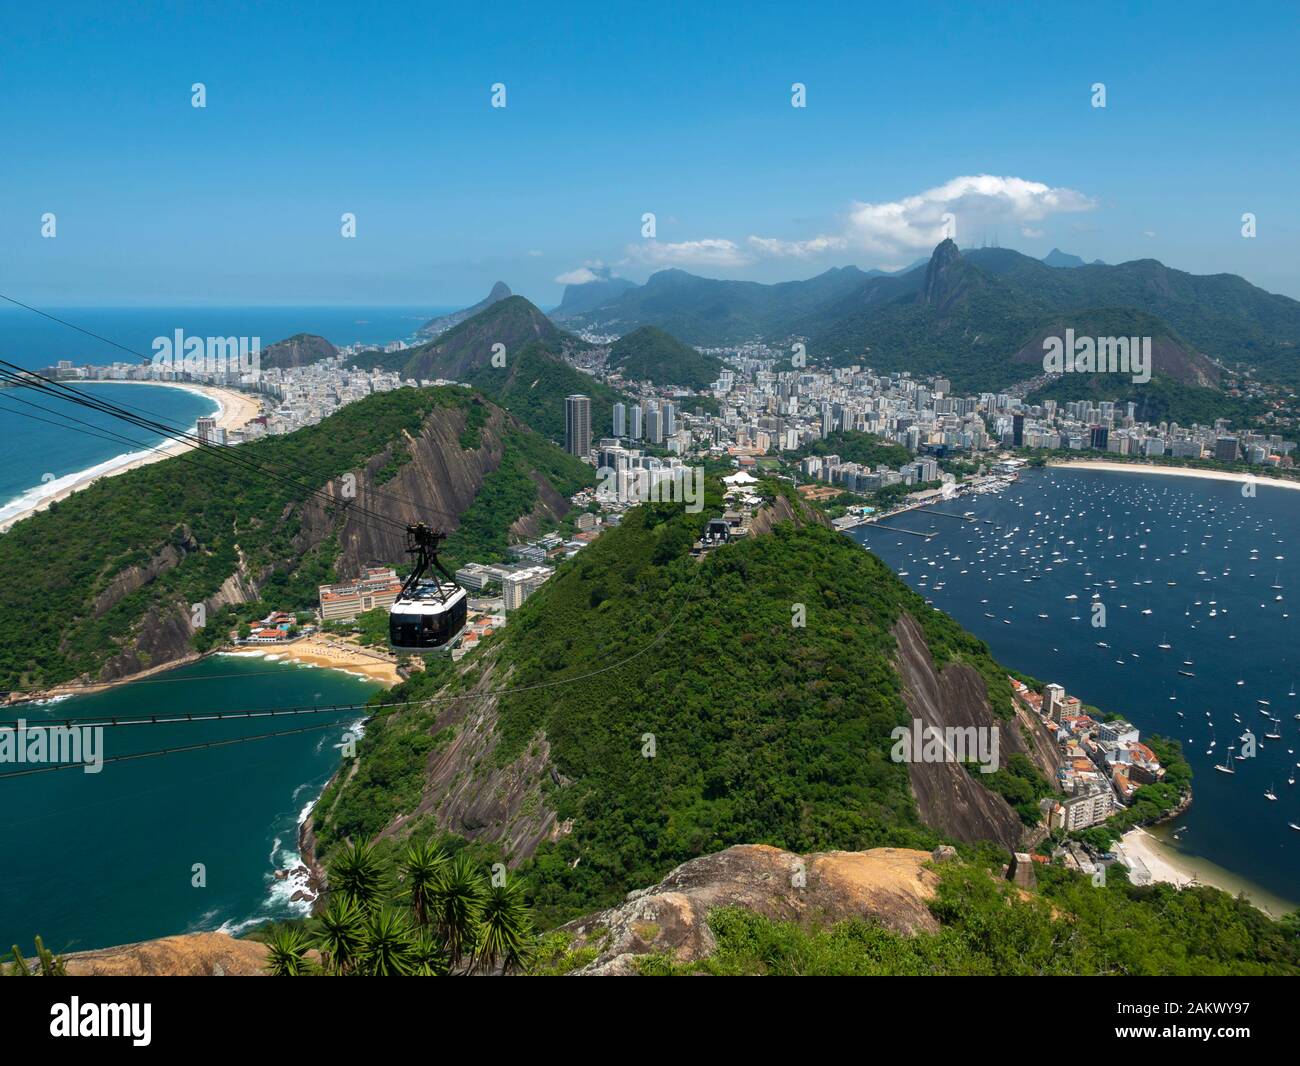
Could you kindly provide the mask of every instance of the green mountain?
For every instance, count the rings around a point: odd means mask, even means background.
[[[513,296],[496,302],[425,345],[394,353],[363,353],[352,361],[361,367],[383,366],[415,380],[450,379],[473,385],[531,427],[561,445],[565,435],[565,396],[576,393],[588,395],[592,401],[592,431],[599,435],[612,425],[612,405],[622,399],[618,393],[566,363],[564,353],[591,347],[581,339],[559,330],[543,312],[523,297]]]
[[[512,293],[510,289],[504,282],[499,281],[494,284],[487,297],[470,307],[433,319],[421,326],[418,332],[423,335],[436,338],[455,326],[485,310],[493,304],[510,297]]]
[[[274,368],[292,368],[301,367],[338,354],[334,345],[326,339],[317,335],[300,333],[270,345],[260,352],[260,366],[265,369]]]
[[[344,838],[445,830],[495,847],[527,877],[537,906],[554,921],[609,903],[687,859],[739,843],[767,843],[796,850],[935,845],[942,837],[1016,845],[1025,830],[1020,812],[958,764],[899,764],[888,757],[893,728],[938,714],[999,730],[1005,751],[1036,759],[1029,726],[1015,720],[1007,677],[980,642],[928,606],[878,561],[769,482],[770,505],[757,517],[750,535],[698,561],[688,553],[705,521],[721,508],[717,486],[699,515],[668,505],[638,507],[567,564],[518,611],[504,631],[452,672],[395,691],[398,699],[439,695],[436,703],[373,721],[353,765],[345,764],[317,806],[310,830],[321,856]],[[943,690],[937,704],[921,694]]]
[[[925,267],[882,276],[845,268],[804,281],[773,285],[699,278],[679,270],[660,272],[641,287],[603,304],[582,318],[587,325],[624,332],[645,325],[656,325],[689,343],[715,345],[761,338],[780,343],[797,336],[809,338],[809,355],[840,365],[860,363],[880,369],[945,374],[962,392],[1001,389],[1033,374],[1009,360],[1048,325],[1087,312],[1127,313],[1159,319],[1159,335],[1179,337],[1184,350],[1236,370],[1253,366],[1263,380],[1300,384],[1300,302],[1266,292],[1233,275],[1196,276],[1147,259],[1120,264],[1074,264],[1073,257],[1050,257],[1050,264],[1007,249],[960,250],[947,240],[937,247]],[[1168,375],[1188,385],[1206,387],[1174,369]]]
[[[655,325],[689,344],[709,346],[770,336],[780,339],[787,335],[789,323],[826,305],[859,287],[870,275],[852,267],[831,269],[809,280],[768,285],[752,282],[700,278],[678,269],[661,270],[650,277],[644,286],[633,288],[576,319],[580,323],[609,332],[626,333],[645,325]]]
[[[701,353],[654,326],[645,326],[623,336],[611,348],[608,359],[610,368],[619,370],[625,377],[635,380],[648,380],[659,386],[683,386],[699,390],[708,389],[718,378],[725,365],[717,357]]]
[[[104,479],[14,526],[0,541],[0,689],[40,687],[76,678],[102,680],[126,676],[221,642],[233,621],[272,608],[299,610],[316,606],[318,584],[359,573],[365,565],[407,563],[403,526],[422,519],[448,529],[447,560],[501,557],[511,535],[526,536],[558,523],[570,509],[567,497],[592,480],[591,471],[482,397],[463,389],[398,389],[356,402],[315,426],[221,452],[195,451]],[[195,605],[202,604],[207,624],[197,627]],[[343,495],[344,481],[355,484],[355,500]]]

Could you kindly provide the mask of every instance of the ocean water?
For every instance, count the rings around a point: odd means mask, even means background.
[[[1258,485],[1254,497],[1244,496],[1241,484],[1204,479],[1072,469],[1032,470],[999,496],[965,497],[936,507],[948,517],[913,511],[852,533],[917,590],[984,640],[1000,662],[1044,681],[1056,681],[1089,704],[1124,715],[1143,732],[1179,738],[1194,772],[1194,805],[1172,825],[1180,852],[1204,858],[1296,905],[1300,900],[1300,834],[1288,825],[1300,822],[1300,769],[1300,676],[1300,491]],[[1256,738],[1258,756],[1237,762],[1226,752],[1248,728]],[[1093,627],[1093,601],[1105,606],[1104,627]],[[938,534],[928,541],[888,527]],[[1282,740],[1264,739],[1275,717]],[[1226,758],[1237,772],[1229,775],[1214,771]],[[960,520],[965,511],[974,511],[975,523]],[[1270,785],[1278,800],[1265,799]]]
[[[311,727],[306,733],[108,765],[95,775],[74,769],[0,780],[0,941],[28,948],[37,934],[55,951],[87,949],[192,931],[221,929],[237,932],[270,919],[305,913],[306,904],[289,902],[299,884],[273,876],[298,864],[296,828],[337,764],[343,733],[362,716],[352,713],[104,729],[105,756]],[[239,656],[217,656],[114,689],[21,709],[30,724],[41,720],[211,710],[363,704],[380,686],[342,672]],[[204,864],[206,887],[194,887],[194,864]],[[14,708],[5,708],[4,720],[19,718]]]
[[[260,336],[262,348],[300,332],[315,333],[340,346],[356,343],[377,344],[410,337],[426,320],[454,309],[432,305],[427,307],[190,307],[132,308],[72,307],[40,308],[68,324],[61,324],[22,308],[0,307],[0,357],[29,369],[40,369],[65,358],[78,365],[136,361],[151,356],[153,340],[179,329],[192,336]]]
[[[23,507],[25,499],[44,496],[87,471],[118,456],[157,447],[166,439],[162,434],[143,430],[102,413],[92,411],[26,388],[0,389],[0,520]],[[187,431],[193,428],[198,418],[218,411],[217,402],[199,393],[177,388],[125,383],[88,383],[75,386],[78,390]]]

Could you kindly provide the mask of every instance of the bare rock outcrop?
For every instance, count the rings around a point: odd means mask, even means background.
[[[69,976],[266,976],[267,945],[253,941],[236,939],[220,932],[205,932],[169,937],[64,956]]]
[[[856,918],[872,920],[893,931],[907,935],[939,929],[927,905],[934,896],[938,878],[926,865],[932,859],[929,852],[908,849],[878,848],[863,852],[825,852],[803,856],[766,845],[737,845],[717,853],[693,859],[672,870],[658,885],[630,893],[623,903],[564,925],[561,930],[572,935],[571,948],[596,947],[597,957],[578,971],[577,975],[628,975],[636,973],[636,958],[650,954],[667,954],[680,964],[704,958],[717,949],[707,916],[721,907],[739,906],[771,919],[826,924]]]
[[[892,630],[898,643],[896,663],[902,687],[903,699],[912,717],[920,720],[923,726],[939,729],[970,726],[999,729],[999,753],[1002,764],[1013,752],[1035,757],[1021,735],[1020,721],[999,719],[990,708],[983,678],[974,668],[962,663],[952,663],[937,672],[921,626],[911,615],[904,612]],[[910,783],[922,821],[946,836],[964,842],[993,840],[1009,851],[1018,850],[1025,828],[1015,810],[995,793],[984,787],[960,763],[911,761],[908,765]]]

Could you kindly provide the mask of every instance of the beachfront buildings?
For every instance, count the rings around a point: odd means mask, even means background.
[[[322,621],[352,621],[360,614],[373,609],[390,607],[397,599],[402,587],[402,581],[391,567],[369,567],[358,579],[336,584],[319,586],[320,608]]]
[[[1060,756],[1057,784],[1060,794],[1050,813],[1051,828],[1072,831],[1099,824],[1130,802],[1139,787],[1160,781],[1166,773],[1154,751],[1141,742],[1139,729],[1123,719],[1098,720],[1086,712],[1078,697],[1069,696],[1062,685],[1049,682],[1040,696],[1014,677],[1010,679],[1016,699],[1038,715],[1054,736]]]

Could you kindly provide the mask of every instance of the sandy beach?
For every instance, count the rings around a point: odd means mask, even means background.
[[[151,449],[125,453],[90,468],[34,488],[20,498],[0,509],[0,533],[6,532],[15,524],[86,487],[103,477],[116,475],[191,450],[195,445],[181,441],[168,440]],[[259,397],[229,389],[199,384],[163,382],[129,382],[135,384],[182,389],[203,395],[217,403],[216,423],[228,431],[240,429],[261,413],[261,401]]]
[[[1095,461],[1082,459],[1077,460],[1049,461],[1048,466],[1052,468],[1066,468],[1087,469],[1136,474],[1149,474],[1245,483],[1252,480],[1257,484],[1267,485],[1300,491],[1300,480],[1294,480],[1255,475],[1250,473],[1177,467],[1156,464]]]
[[[235,650],[225,650],[221,653],[235,656],[294,661],[363,675],[369,679],[391,686],[403,680],[397,669],[396,662],[377,649],[368,649],[336,636],[313,635],[285,644],[264,645],[256,649],[242,647]]]
[[[1234,895],[1245,894],[1252,904],[1276,919],[1296,908],[1296,904],[1281,898],[1205,859],[1180,852],[1176,848],[1145,829],[1135,828],[1125,833],[1119,846],[1125,856],[1137,858],[1149,871],[1153,881],[1171,884],[1180,889],[1192,885],[1211,886]]]

